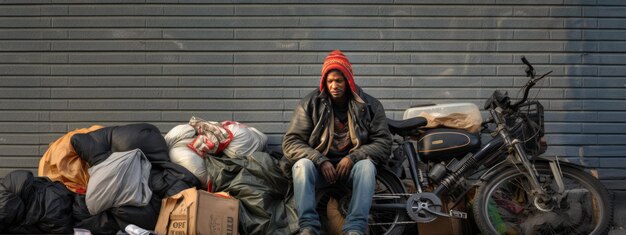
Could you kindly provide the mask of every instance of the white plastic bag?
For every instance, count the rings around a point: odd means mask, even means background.
[[[188,145],[193,141],[196,136],[196,131],[193,126],[186,124],[179,125],[171,129],[164,138],[170,150],[169,150],[170,160],[174,163],[182,166],[188,170],[201,181],[202,185],[206,186],[209,180],[204,160],[192,149]]]
[[[179,125],[171,129],[164,137],[165,140],[169,149],[173,148],[175,144],[185,139],[192,139],[196,135],[196,131],[195,130],[192,126],[185,124],[183,125]]]
[[[234,158],[238,158],[247,156],[255,152],[264,150],[268,139],[266,135],[256,129],[256,128],[247,126],[241,123],[232,121],[224,121],[222,123],[223,127],[229,130],[233,134],[233,138],[229,144],[224,150],[224,153],[229,157]]]
[[[171,161],[174,163],[182,166],[188,170],[201,181],[202,185],[206,186],[208,182],[208,175],[204,160],[194,151],[186,145],[194,139],[188,138],[189,139],[184,139],[175,144],[173,148],[170,149],[169,153]]]

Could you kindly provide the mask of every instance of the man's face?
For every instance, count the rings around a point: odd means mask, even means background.
[[[347,83],[346,80],[341,72],[334,70],[330,72],[329,72],[326,78],[326,87],[329,93],[333,99],[337,99],[344,98],[346,91],[346,87]]]

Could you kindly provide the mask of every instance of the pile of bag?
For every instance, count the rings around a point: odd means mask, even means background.
[[[74,228],[87,229],[93,234],[114,234],[131,224],[150,230],[155,228],[162,200],[190,188],[206,188],[210,191],[226,191],[239,200],[239,234],[291,233],[297,231],[297,220],[292,201],[286,199],[288,183],[279,170],[277,159],[264,152],[268,137],[256,129],[234,121],[213,122],[192,117],[189,123],[176,126],[164,138],[155,126],[145,123],[110,127],[94,126],[69,132],[51,144],[40,161],[38,178],[27,171],[14,171],[0,181],[0,233],[72,233]]]
[[[193,116],[188,124],[178,125],[168,132],[165,139],[170,150],[171,161],[186,168],[196,176],[210,192],[227,192],[240,201],[239,212],[239,234],[291,234],[298,230],[297,218],[294,201],[287,198],[289,181],[283,176],[278,163],[279,157],[274,157],[263,151],[267,142],[267,136],[256,129],[235,121],[225,121],[221,122],[207,121]]]
[[[94,234],[113,234],[131,223],[144,228],[154,228],[162,199],[188,188],[200,186],[200,181],[185,168],[170,161],[166,143],[158,128],[150,124],[130,124],[132,125],[108,127],[95,126],[70,132],[52,143],[40,161],[39,172],[40,177],[35,177],[29,172],[14,171],[2,180],[8,182],[12,179],[23,178],[28,180],[10,181],[14,186],[0,187],[0,202],[5,201],[12,203],[0,204],[0,211],[8,211],[4,219],[0,213],[0,233],[72,233],[74,228],[82,228],[90,230]],[[38,192],[35,196],[27,196],[32,193],[20,193],[23,188]],[[19,199],[24,209],[10,206]],[[20,219],[22,213],[26,219]]]
[[[255,128],[247,126],[238,122],[230,121],[217,122],[204,120],[193,116],[188,124],[178,125],[168,132],[165,138],[168,148],[170,149],[169,154],[172,162],[181,165],[191,172],[201,181],[203,186],[209,187],[211,180],[207,174],[207,167],[203,159],[207,157],[225,155],[231,158],[243,158],[255,152],[259,152],[264,150],[267,142],[267,136]]]

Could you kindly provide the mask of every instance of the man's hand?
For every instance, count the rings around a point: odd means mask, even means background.
[[[336,170],[337,170],[338,177],[343,178],[345,178],[350,172],[353,165],[353,164],[352,160],[348,157],[343,157],[341,161],[337,164]]]
[[[320,165],[321,171],[327,182],[331,184],[334,184],[337,178],[337,174],[335,169],[330,161],[325,161]]]

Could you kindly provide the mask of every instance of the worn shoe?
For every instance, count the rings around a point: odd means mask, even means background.
[[[342,234],[345,235],[362,235],[362,233],[358,231],[353,230],[349,230],[351,231],[348,231]]]
[[[306,227],[301,229],[299,235],[317,235],[313,229],[308,227]]]

